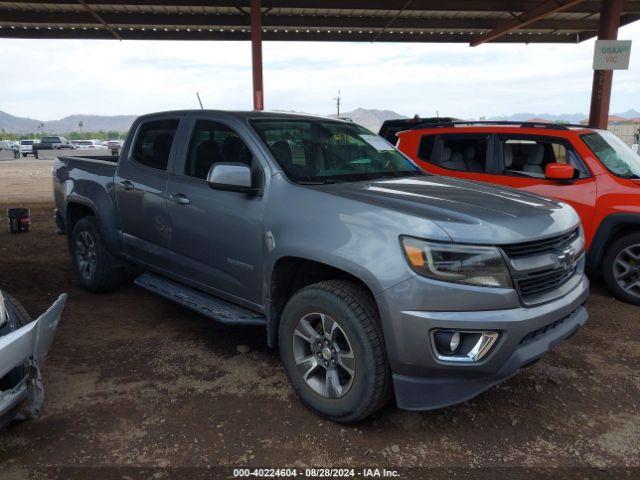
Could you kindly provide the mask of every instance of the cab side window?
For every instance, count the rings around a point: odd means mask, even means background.
[[[545,178],[545,167],[551,163],[559,163],[572,165],[579,173],[579,178],[588,177],[589,173],[578,155],[569,144],[560,139],[541,137],[511,136],[500,136],[499,141],[502,147],[504,166],[504,175],[515,176],[521,176],[537,178]]]
[[[488,173],[487,161],[488,135],[479,134],[444,134],[442,135],[426,135],[422,137],[419,148],[418,155],[420,159],[445,169],[478,173]]]
[[[243,163],[252,167],[252,154],[243,141],[232,129],[220,123],[207,120],[198,120],[195,125],[190,142],[184,174],[195,178],[206,179],[210,168],[216,163],[226,162]]]
[[[172,145],[179,122],[176,118],[145,122],[139,127],[135,142],[132,151],[132,157],[136,162],[149,167],[161,170],[166,170]]]

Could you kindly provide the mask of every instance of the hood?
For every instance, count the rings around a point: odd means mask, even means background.
[[[396,179],[331,185],[327,190],[336,195],[360,201],[417,217],[436,223],[447,233],[453,242],[483,244],[506,244],[529,241],[561,234],[575,227],[580,222],[576,212],[567,204],[539,196],[508,188],[438,176],[424,176]],[[412,236],[412,231],[404,234]]]

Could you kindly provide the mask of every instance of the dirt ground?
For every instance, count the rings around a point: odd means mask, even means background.
[[[133,286],[111,294],[95,295],[80,290],[71,271],[65,237],[55,235],[51,217],[50,161],[20,160],[16,162],[0,162],[0,213],[10,206],[30,206],[32,213],[32,232],[10,236],[4,226],[0,233],[0,285],[20,300],[33,315],[39,315],[63,291],[70,295],[45,371],[47,402],[43,419],[15,424],[0,433],[0,470],[14,479],[40,471],[60,467],[145,467],[151,469],[218,466],[235,467],[335,466],[370,467],[595,467],[595,472],[610,472],[613,467],[640,467],[640,309],[614,300],[596,278],[588,305],[591,317],[586,327],[535,365],[471,401],[439,411],[420,413],[400,411],[391,405],[371,419],[352,427],[325,422],[304,408],[293,395],[276,354],[267,348],[263,329],[222,326]],[[249,345],[250,353],[238,353],[237,345]]]

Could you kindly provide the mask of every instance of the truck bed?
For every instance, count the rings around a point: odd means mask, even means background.
[[[113,164],[118,163],[119,155],[75,155],[73,156],[61,156],[57,157],[59,161],[66,162],[72,160],[78,160],[82,161],[84,160],[92,162],[98,161],[99,162],[107,162]]]

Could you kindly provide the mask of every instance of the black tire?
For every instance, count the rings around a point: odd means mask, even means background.
[[[86,290],[96,293],[112,291],[121,284],[125,276],[124,268],[115,266],[116,261],[106,248],[98,227],[97,220],[92,216],[87,216],[80,219],[76,224],[70,236],[69,243],[72,260],[79,282]],[[89,241],[93,244],[93,253],[86,253],[86,244],[84,253],[81,245]],[[88,267],[82,264],[81,257],[86,257],[86,261],[93,263]]]
[[[0,335],[4,335],[14,331],[31,322],[31,318],[26,310],[15,298],[3,291],[3,295],[5,300],[5,304],[11,320],[0,329]],[[25,370],[24,366],[18,366],[7,373],[4,377],[0,378],[0,391],[8,390],[15,387],[21,381],[25,375]],[[2,428],[11,422],[22,406],[22,402],[0,418],[0,428]]]
[[[279,328],[279,348],[285,370],[296,393],[305,405],[321,416],[333,421],[349,423],[359,421],[371,415],[384,406],[391,397],[391,376],[385,350],[382,329],[374,300],[365,289],[352,282],[340,280],[333,280],[314,284],[299,291],[291,298],[284,309]],[[338,324],[347,339],[354,358],[354,373],[349,387],[343,395],[337,398],[329,398],[318,393],[305,381],[296,362],[294,352],[295,332],[300,320],[316,313],[320,313],[328,316]]]
[[[619,255],[624,255],[625,250],[635,246],[634,251],[640,253],[640,233],[633,233],[625,236],[615,241],[607,250],[603,259],[602,268],[603,276],[608,287],[616,298],[623,301],[640,306],[640,284],[628,291],[619,284],[616,278],[616,262]],[[635,273],[631,273],[626,277],[625,283],[629,283],[640,282],[640,261],[636,259],[630,258],[629,263],[635,269]]]
[[[22,157],[26,158],[27,157],[27,153],[22,153]]]

